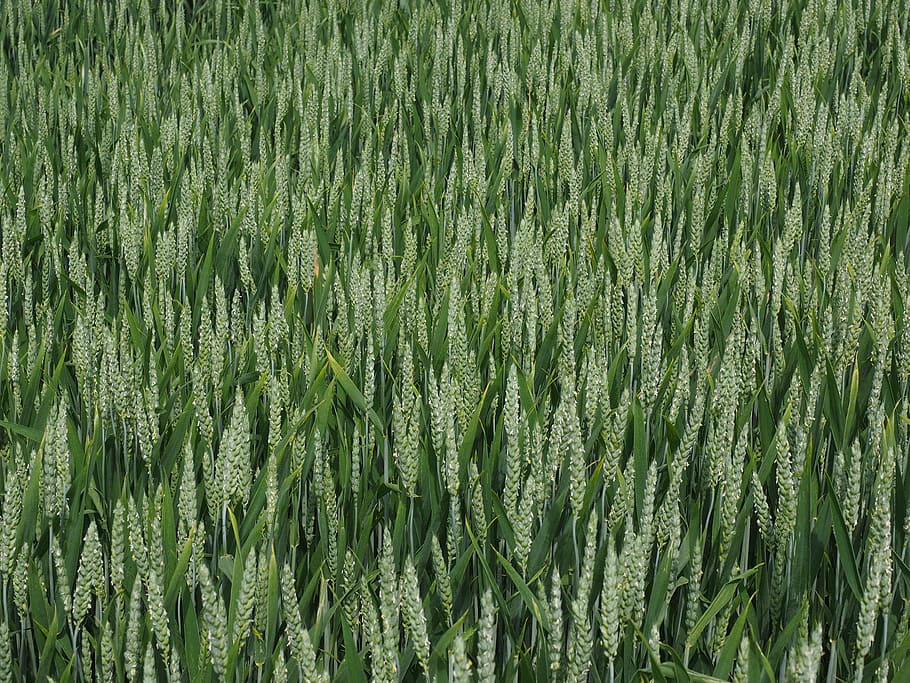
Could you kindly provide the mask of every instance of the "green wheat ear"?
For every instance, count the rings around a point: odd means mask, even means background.
[[[205,564],[200,564],[198,568],[198,574],[200,581],[202,615],[208,642],[210,662],[215,672],[222,677],[226,673],[228,653],[228,644],[227,617],[224,605],[217,591],[208,568]]]
[[[479,623],[477,651],[477,674],[478,680],[487,683],[495,680],[496,673],[497,627],[497,610],[491,589],[487,588],[482,595]]]
[[[400,583],[403,624],[406,631],[413,644],[419,662],[425,674],[430,675],[430,643],[427,630],[427,620],[422,601],[417,571],[411,558],[407,556]]]

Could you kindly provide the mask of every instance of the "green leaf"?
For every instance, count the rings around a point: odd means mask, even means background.
[[[804,616],[804,611],[808,606],[804,604],[803,610],[796,610],[784,628],[784,629],[777,633],[767,660],[773,669],[776,669],[786,654],[793,644],[795,636]]]
[[[651,664],[651,668],[645,673],[650,673],[657,683],[666,683],[666,679],[663,674],[659,658],[653,650],[648,642],[648,640],[636,625],[632,622],[632,627],[644,646]]]
[[[35,680],[40,681],[48,680],[52,667],[55,663],[56,659],[53,655],[57,641],[58,623],[58,614],[55,607],[53,618],[46,632],[46,639],[41,651],[38,670],[36,674]]]
[[[688,647],[693,647],[702,632],[716,615],[733,599],[740,583],[756,572],[764,564],[760,564],[745,572],[731,578],[721,589],[712,601],[707,609],[698,620],[692,630],[687,636],[686,643]]]
[[[368,416],[376,428],[381,431],[385,429],[385,425],[377,413],[371,408],[367,406],[365,398],[346,372],[332,355],[330,351],[326,348],[324,350],[333,373],[342,388],[358,409]]]
[[[722,680],[728,679],[732,671],[741,641],[743,632],[746,626],[750,611],[753,596],[750,596],[748,600],[744,600],[741,606],[739,615],[725,640],[724,645],[717,660],[714,671],[714,675]]]
[[[656,570],[656,574],[649,595],[648,609],[644,623],[644,631],[649,633],[653,626],[658,625],[662,622],[669,602],[668,590],[670,574],[674,560],[673,554],[668,552],[663,554]]]
[[[188,600],[184,603],[183,626],[183,638],[177,640],[183,643],[183,657],[190,680],[199,680],[201,661],[201,643],[199,627],[193,601]]]
[[[267,600],[267,617],[266,624],[265,645],[268,650],[271,650],[276,642],[276,636],[279,619],[279,600],[280,588],[277,564],[275,553],[273,548],[269,548],[269,554]]]
[[[6,420],[0,420],[0,425],[7,429],[9,432],[23,436],[36,444],[40,444],[44,434],[42,430],[35,427],[13,423]]]
[[[193,537],[196,529],[191,529],[190,533],[184,542],[173,573],[167,587],[165,595],[165,606],[168,611],[172,609],[178,596],[186,584],[185,574],[191,558],[193,549]]]
[[[859,364],[857,360],[854,364],[851,378],[845,424],[843,435],[845,446],[853,432],[854,424],[856,420],[857,404],[857,399],[860,379]]]
[[[524,580],[507,559],[494,548],[492,549],[500,563],[519,592],[525,604],[531,611],[538,623],[544,631],[550,631],[549,625],[537,599]]]
[[[23,496],[22,507],[22,512],[17,532],[17,547],[21,547],[25,541],[30,541],[35,538],[41,493],[40,488],[40,478],[42,469],[43,449],[39,449]]]

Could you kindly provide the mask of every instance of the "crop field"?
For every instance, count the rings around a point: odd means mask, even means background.
[[[441,0],[305,0],[242,2],[232,0],[1,0],[0,28],[0,682],[266,681],[851,682],[910,679],[910,0]]]

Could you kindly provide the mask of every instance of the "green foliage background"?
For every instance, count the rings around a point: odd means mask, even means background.
[[[910,180],[910,8],[905,1],[680,1],[228,2],[8,0],[0,4],[0,680],[592,680],[905,680],[910,678],[908,463]]]

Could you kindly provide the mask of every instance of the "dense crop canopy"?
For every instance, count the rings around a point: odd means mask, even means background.
[[[907,680],[910,676],[910,228],[910,5],[908,1],[520,0],[378,1],[5,0],[0,12],[0,681],[360,681]]]

